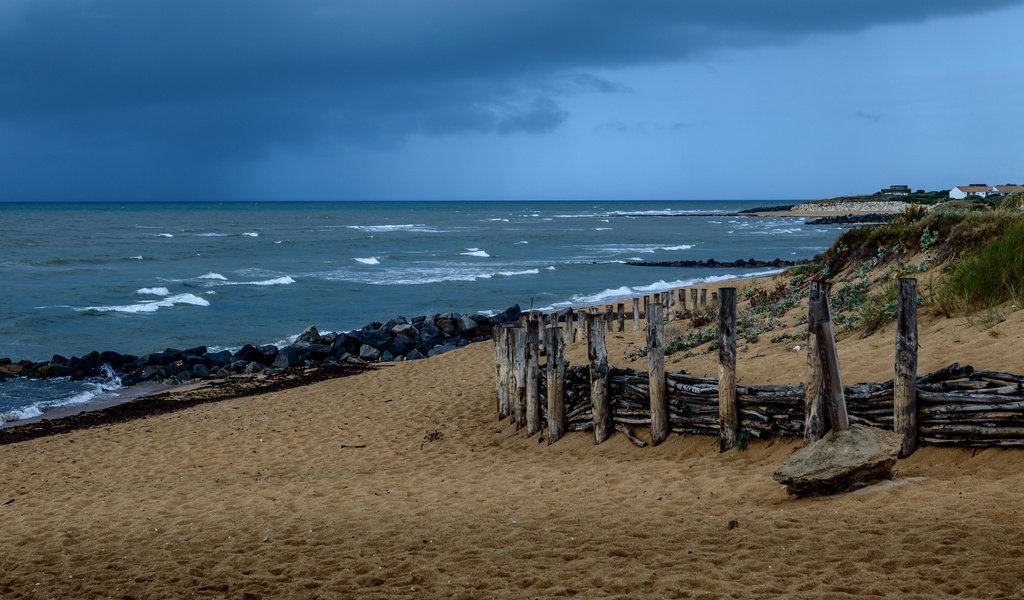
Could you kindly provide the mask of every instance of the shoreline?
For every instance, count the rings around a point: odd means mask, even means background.
[[[0,445],[106,424],[132,420],[179,410],[200,404],[259,394],[306,385],[343,375],[331,375],[337,368],[387,366],[410,360],[420,360],[445,353],[433,354],[426,353],[418,359],[399,358],[366,362],[354,356],[344,357],[337,363],[323,362],[317,365],[278,369],[266,369],[252,373],[236,372],[221,378],[196,379],[168,384],[161,382],[142,381],[122,387],[120,391],[128,393],[128,397],[103,396],[83,403],[56,407],[30,418],[0,423]],[[716,290],[726,283],[753,282],[771,279],[785,272],[785,268],[772,268],[745,275],[708,276],[679,287],[705,286],[708,290]],[[608,297],[597,303],[582,303],[564,307],[545,307],[532,310],[539,312],[555,312],[561,314],[570,309],[580,310],[620,303],[637,296],[665,291],[661,288]],[[130,390],[149,385],[170,385],[166,388],[134,394]],[[468,342],[451,350],[490,340],[489,333],[485,338]],[[518,319],[518,304],[494,317],[515,313]],[[302,340],[304,333],[297,336],[296,344]],[[18,429],[25,433],[11,433]]]

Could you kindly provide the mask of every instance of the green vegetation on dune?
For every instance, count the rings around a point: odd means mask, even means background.
[[[987,308],[991,308],[1008,301],[1019,302],[1024,294],[1024,218],[1018,216],[1016,220],[987,244],[974,253],[955,263],[943,279],[937,297],[938,307],[947,315],[965,313]]]

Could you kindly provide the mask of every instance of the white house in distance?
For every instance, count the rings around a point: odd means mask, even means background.
[[[1024,186],[1012,184],[990,186],[986,184],[971,184],[954,187],[949,191],[949,199],[963,199],[970,195],[975,195],[983,198],[992,195],[1002,195],[1024,193]]]

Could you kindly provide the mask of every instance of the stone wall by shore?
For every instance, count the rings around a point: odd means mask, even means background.
[[[374,322],[354,331],[321,334],[315,326],[308,327],[288,346],[246,344],[234,352],[228,351],[209,352],[206,346],[183,349],[171,348],[141,356],[128,355],[113,351],[94,351],[80,357],[55,355],[48,361],[15,360],[0,357],[0,382],[13,377],[43,378],[69,377],[74,380],[115,375],[125,387],[145,381],[177,383],[199,380],[224,378],[234,374],[279,373],[291,367],[402,360],[413,360],[450,351],[476,341],[489,339],[493,325],[518,321],[521,309],[515,305],[494,316],[479,314],[439,313],[408,318],[400,316],[383,323]]]

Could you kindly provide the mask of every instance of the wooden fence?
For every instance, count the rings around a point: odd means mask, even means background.
[[[800,436],[810,445],[831,428],[843,429],[851,422],[894,430],[903,436],[902,456],[910,455],[919,444],[976,447],[1024,447],[1024,376],[980,370],[958,364],[918,377],[917,372],[916,280],[903,279],[900,284],[893,380],[843,386],[828,307],[829,285],[813,281],[810,291],[807,383],[776,385],[744,385],[736,381],[736,288],[721,288],[719,295],[719,378],[702,378],[679,372],[664,372],[664,321],[669,298],[685,299],[681,290],[644,299],[648,371],[609,367],[604,332],[614,324],[622,331],[624,304],[618,304],[602,313],[588,309],[553,316],[543,327],[544,314],[524,314],[519,324],[495,327],[497,408],[500,419],[509,418],[531,436],[547,428],[549,443],[554,443],[567,431],[592,431],[598,444],[618,430],[640,447],[648,443],[634,432],[646,427],[655,446],[671,433],[719,436],[722,452],[753,437]],[[564,360],[565,340],[586,339],[589,364],[569,367]],[[640,298],[632,301],[634,328],[638,330]],[[542,351],[546,357],[543,378],[540,363]],[[691,299],[700,297],[691,289]]]

